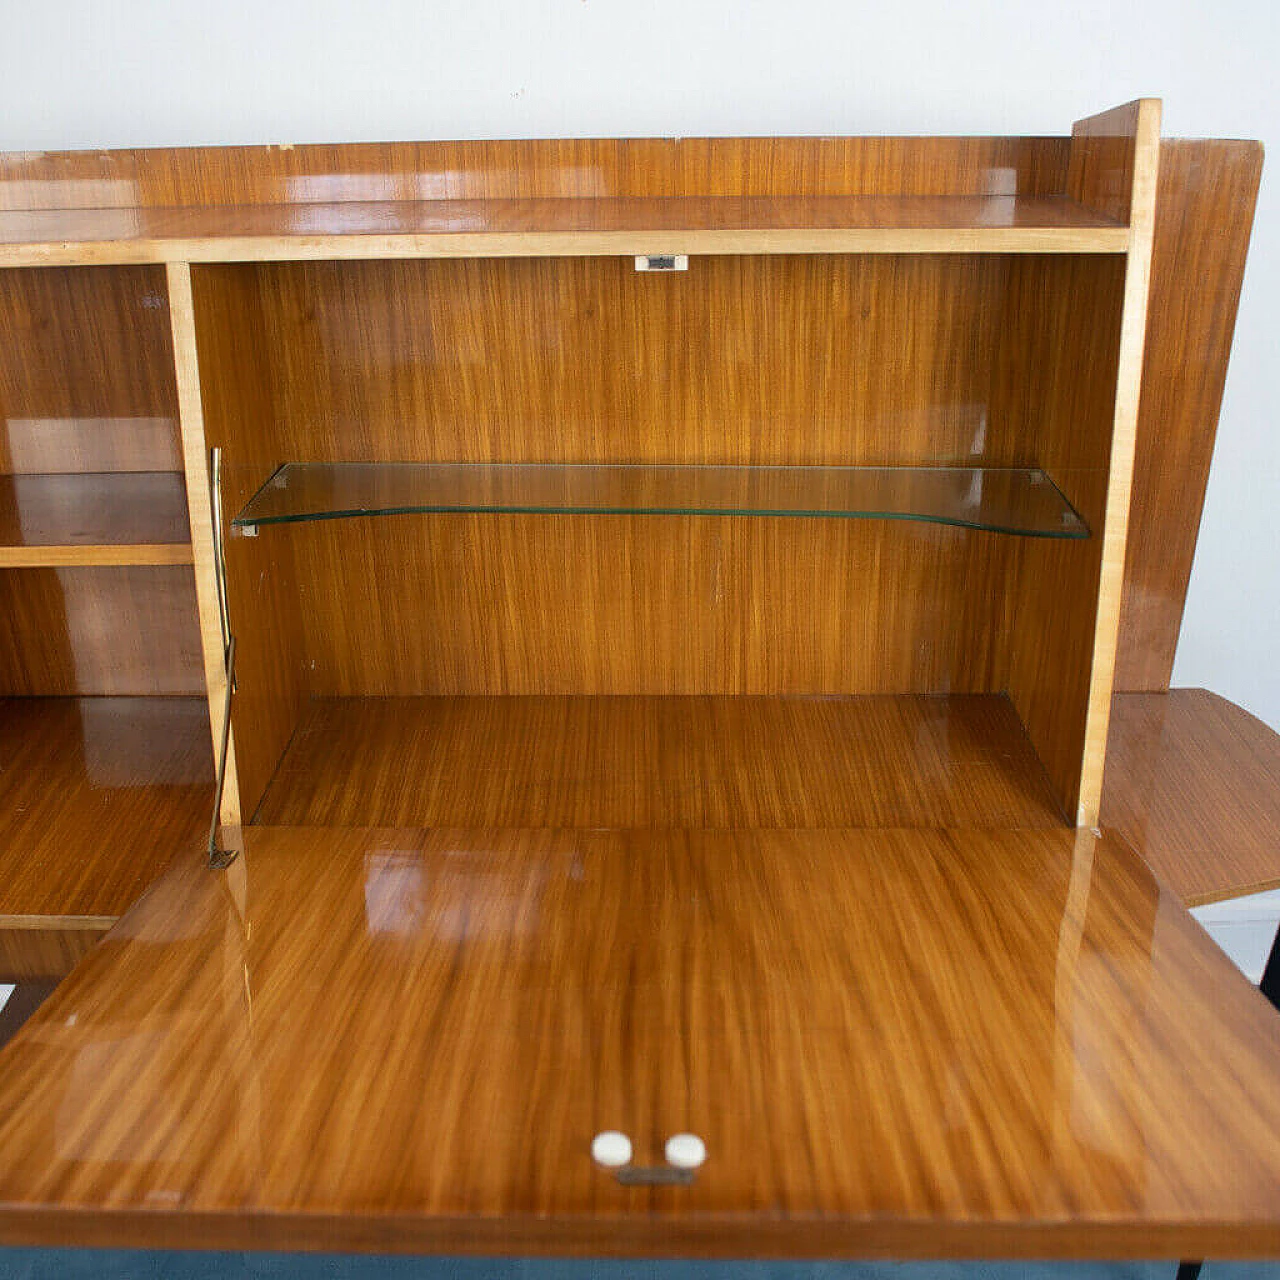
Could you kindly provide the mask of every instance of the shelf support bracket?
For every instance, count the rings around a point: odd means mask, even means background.
[[[221,474],[222,449],[214,446],[210,451],[210,486],[212,537],[215,565],[215,580],[224,653],[231,644],[229,608],[227,595],[225,549],[222,509]]]
[[[222,848],[218,840],[222,799],[224,790],[230,738],[231,712],[235,673],[236,639],[231,635],[225,653],[226,677],[220,745],[217,762],[216,779],[212,813],[207,846],[207,858],[209,870],[225,869],[237,856],[239,850]]]

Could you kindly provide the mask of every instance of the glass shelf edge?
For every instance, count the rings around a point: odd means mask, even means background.
[[[1011,536],[1080,541],[1092,537],[1091,529],[1043,469],[1028,467],[997,468],[910,466],[883,467],[790,465],[728,466],[698,464],[520,463],[285,463],[276,469],[230,523],[246,535],[260,527],[395,515],[427,514],[704,516],[745,518],[866,519],[935,524]],[[908,473],[934,477],[1025,477],[1031,486],[1047,485],[1062,523],[1059,528],[1034,527],[1011,520],[973,518],[936,511],[881,510],[873,506],[855,507],[750,504],[709,506],[693,504],[487,501],[429,501],[329,507],[277,513],[262,509],[264,496],[281,487],[280,478],[307,470],[336,472],[359,468],[390,473],[401,467],[479,475],[486,472],[513,474],[525,468],[531,473],[635,472],[656,471],[684,473],[687,478],[702,473],[736,473],[741,478],[788,472],[810,472],[821,478],[893,475],[900,480]]]

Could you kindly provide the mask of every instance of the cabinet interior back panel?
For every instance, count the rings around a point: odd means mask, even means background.
[[[1040,424],[1032,414],[997,411],[1011,399],[994,384],[1008,369],[1002,350],[1025,335],[1010,302],[1015,263],[1003,256],[695,258],[686,274],[638,274],[629,260],[587,259],[299,263],[195,268],[209,443],[224,446],[227,502],[239,503],[283,460],[576,461],[781,464],[1028,465],[1038,462]],[[252,564],[254,583],[288,577],[303,625],[300,690],[311,695],[541,693],[828,693],[1001,691],[1008,685],[1007,612],[1021,547],[1016,540],[918,525],[854,521],[567,517],[407,516],[265,532],[256,547],[231,547],[233,612],[238,564]],[[256,605],[249,601],[235,625],[254,630]]]
[[[630,259],[555,259],[281,264],[235,270],[256,272],[274,394],[274,422],[262,445],[272,444],[277,459],[729,463],[1025,463],[1028,441],[989,429],[990,374],[1011,262],[999,256],[694,257],[687,273],[637,273]]]

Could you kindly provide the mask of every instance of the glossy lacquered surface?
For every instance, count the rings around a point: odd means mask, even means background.
[[[117,917],[127,909],[179,849],[195,848],[208,821],[212,796],[212,772],[206,709],[202,698],[23,698],[0,700],[0,928],[25,924],[16,917]]]
[[[79,268],[0,270],[0,603],[0,695],[202,694],[185,494],[178,441],[178,416],[164,274],[158,267]]]
[[[330,463],[540,462],[677,465],[1031,465],[1051,451],[1049,473],[1075,505],[1087,498],[1100,523],[1114,396],[1122,260],[1117,257],[888,256],[701,258],[689,272],[657,276],[618,260],[302,263],[192,268],[207,444],[224,449],[224,514],[229,522],[284,458]],[[1100,545],[1079,539],[1049,565],[999,536],[906,521],[660,520],[622,515],[450,516],[330,523],[229,541],[228,578],[255,738],[267,730],[272,750],[237,734],[244,812],[252,812],[308,694],[504,694],[1016,692],[1065,803],[1080,769]]]
[[[476,140],[133,149],[98,152],[23,152],[0,155],[0,205],[12,209],[153,207],[440,199],[475,200],[720,196],[724,197],[877,195],[886,191],[914,196],[1016,194],[1045,196],[1065,192],[1068,140],[1060,137],[825,137]]]
[[[256,816],[269,825],[505,827],[1057,827],[1064,822],[1040,765],[1007,699],[998,696],[904,697],[856,698],[716,697],[511,697],[318,699],[306,708]]]
[[[278,469],[233,520],[239,527],[374,515],[443,512],[586,514],[764,515],[907,519],[1030,536],[1087,538],[1089,531],[1046,474],[1038,469],[825,467],[787,467],[536,464],[288,463]]]
[[[1005,196],[756,197],[748,198],[697,197],[308,203],[238,207],[0,210],[0,265],[91,263],[199,262],[392,257],[469,257],[672,253],[1023,252],[1124,253],[1130,240],[1126,225],[1065,199]]]
[[[0,573],[0,696],[118,696],[203,694],[191,567],[178,565],[97,565],[6,569]]]
[[[30,1021],[0,1059],[0,1238],[91,1242],[437,1250],[836,1255],[1235,1255],[1280,1250],[1280,1019],[1123,845],[1069,832],[533,832],[249,830],[241,859],[224,875],[182,858]],[[591,1137],[607,1128],[630,1134],[637,1162],[656,1163],[671,1133],[699,1134],[709,1154],[691,1187],[625,1188],[590,1159]]]
[[[1224,698],[1201,689],[1178,689],[1163,693],[1118,695],[1114,701],[1104,789],[1103,821],[1121,834],[1187,904],[1198,904],[1280,886],[1280,737],[1268,725]]]
[[[1263,161],[1262,143],[1231,140],[1166,140],[1161,146],[1148,326],[1138,423],[1116,675],[1117,690],[1162,691],[1169,685],[1207,483]]]
[[[118,917],[110,916],[90,918],[78,916],[42,917],[10,917],[0,924],[0,982],[10,983],[30,981],[55,982],[70,973],[80,959],[100,941]]]
[[[186,495],[181,474],[170,472],[117,472],[0,476],[0,567],[48,563],[191,563]]]

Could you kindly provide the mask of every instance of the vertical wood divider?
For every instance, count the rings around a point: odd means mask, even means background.
[[[171,326],[179,406],[179,415],[203,660],[215,758],[221,745],[227,676],[223,646],[212,516],[208,451],[206,447],[190,264],[183,262],[166,264]],[[226,778],[221,807],[221,822],[228,827],[241,825],[239,790],[235,762],[234,733],[228,738]]]
[[[1127,254],[1116,393],[1090,683],[1077,817],[1078,827],[1097,827],[1116,657],[1146,326],[1160,147],[1160,101],[1144,99],[1105,115],[1078,122],[1073,130],[1069,194],[1081,202],[1115,215],[1127,212],[1131,238]],[[1126,136],[1132,138],[1129,181],[1122,193],[1107,186],[1116,173],[1110,148]],[[1115,207],[1118,200],[1128,204],[1127,210]]]

